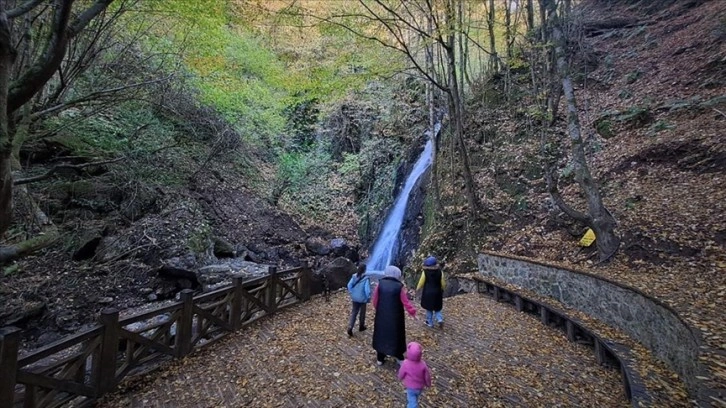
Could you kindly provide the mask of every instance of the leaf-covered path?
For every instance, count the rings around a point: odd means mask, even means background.
[[[373,312],[369,309],[369,331],[354,332],[354,338],[348,338],[345,329],[349,305],[344,292],[332,295],[329,303],[317,297],[306,304],[289,309],[229,336],[221,342],[138,380],[123,384],[120,391],[101,400],[98,407],[398,407],[405,406],[405,393],[396,377],[396,363],[389,361],[380,368],[375,363],[375,353],[371,347]],[[516,312],[513,308],[477,293],[445,299],[444,313],[446,324],[443,330],[426,328],[420,320],[407,319],[407,341],[420,341],[425,349],[424,358],[433,370],[434,386],[423,394],[422,407],[624,407],[630,405],[624,397],[618,372],[597,365],[590,349],[568,342],[560,332],[543,326],[534,318]]]

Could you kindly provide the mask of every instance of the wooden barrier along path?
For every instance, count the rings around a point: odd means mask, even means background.
[[[598,364],[620,370],[625,396],[635,408],[647,406],[652,406],[652,400],[639,373],[633,369],[633,361],[630,350],[625,346],[597,335],[587,328],[585,324],[567,314],[554,306],[529,298],[482,278],[473,278],[477,286],[477,292],[490,295],[498,302],[507,302],[513,304],[518,312],[524,312],[539,316],[541,323],[548,326],[562,329],[570,342],[575,342],[592,347]]]
[[[195,296],[191,290],[181,291],[181,300],[164,307],[120,319],[118,310],[106,309],[102,311],[99,325],[23,355],[19,353],[20,330],[11,327],[0,329],[0,403],[3,407],[20,406],[27,408],[44,407],[58,407],[73,401],[74,405],[90,405],[101,396],[115,389],[122,379],[153,370],[161,363],[170,359],[184,357],[196,349],[205,347],[262,317],[271,315],[286,307],[309,299],[311,270],[306,266],[279,272],[271,266],[269,275],[245,281],[239,277],[234,278],[231,286]]]

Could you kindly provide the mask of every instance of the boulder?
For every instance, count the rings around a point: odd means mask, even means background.
[[[356,265],[348,259],[343,257],[338,257],[318,270],[314,271],[311,284],[311,290],[313,294],[322,293],[325,284],[327,284],[330,290],[335,290],[346,286],[352,274],[356,273]]]
[[[219,237],[212,237],[213,247],[213,251],[214,255],[218,258],[232,258],[236,256],[236,251],[233,245],[224,239]]]
[[[312,237],[305,240],[305,246],[308,252],[315,255],[325,256],[331,253],[331,249],[327,242],[317,237]]]
[[[102,239],[101,229],[93,229],[85,232],[81,235],[78,247],[74,252],[72,256],[72,260],[77,261],[89,259],[96,255],[96,251],[100,244]]]
[[[360,256],[357,247],[351,247],[345,239],[341,238],[336,238],[330,241],[330,254],[335,257],[343,257],[348,259],[352,262],[356,263],[360,260]]]

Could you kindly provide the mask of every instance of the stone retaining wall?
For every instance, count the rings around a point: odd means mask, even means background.
[[[657,357],[670,365],[673,370],[677,372],[685,383],[691,395],[702,402],[708,401],[708,392],[696,376],[707,376],[706,370],[699,361],[699,348],[703,343],[698,333],[681,320],[671,308],[633,288],[618,284],[586,273],[568,270],[544,264],[506,257],[495,254],[478,254],[478,271],[485,276],[490,276],[509,283],[557,300],[567,306],[581,311],[609,325],[619,328],[653,351]]]

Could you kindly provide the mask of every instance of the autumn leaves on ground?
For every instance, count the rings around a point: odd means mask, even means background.
[[[346,292],[338,292],[327,303],[322,296],[259,322],[186,359],[172,363],[162,371],[122,385],[121,390],[101,401],[99,407],[347,407],[398,407],[406,405],[404,389],[396,377],[396,363],[389,360],[380,368],[375,363],[375,352],[371,347],[373,312],[369,305],[368,332],[357,332],[349,339],[345,331],[349,302]],[[407,319],[407,341],[419,341],[424,347],[424,358],[433,371],[433,387],[424,392],[421,404],[425,407],[623,407],[628,406],[618,371],[598,366],[590,349],[568,341],[560,331],[543,326],[536,318],[523,315],[507,305],[480,294],[469,294],[446,299],[444,306],[445,327],[441,330],[428,328],[419,320]],[[658,407],[677,407],[686,404],[681,389],[655,394]]]

